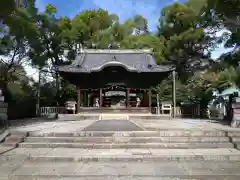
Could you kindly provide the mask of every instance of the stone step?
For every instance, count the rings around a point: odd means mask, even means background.
[[[5,139],[10,133],[7,131],[2,132],[0,129],[0,143],[4,141]]]
[[[229,137],[27,137],[26,139],[25,137],[25,142],[34,142],[34,143],[38,142],[59,143],[63,143],[61,142],[68,143],[118,143],[150,143],[163,142],[180,143],[178,142],[193,143],[211,142],[218,143],[229,142]]]
[[[80,176],[82,177],[77,176],[73,177],[69,175],[63,176],[50,176],[50,177],[45,175],[43,176],[23,175],[25,176],[12,176],[10,180],[54,180],[52,179],[57,180],[176,180],[174,179],[179,180],[238,180],[240,179],[240,175],[189,175],[181,176],[177,175],[173,176],[172,175],[166,176],[94,176],[86,177]],[[7,178],[3,180],[8,180],[8,177],[5,177]],[[1,177],[0,180],[2,180]]]
[[[226,132],[227,136],[234,137],[240,137],[240,131],[230,131]]]
[[[218,162],[218,164],[211,162],[178,162],[176,161],[174,162],[114,162],[110,164],[107,162],[93,162],[89,163],[83,162],[56,162],[58,163],[53,162],[35,163],[27,162],[20,166],[17,170],[13,171],[9,177],[12,180],[28,180],[39,179],[37,180],[54,179],[68,180],[72,179],[77,180],[77,179],[98,180],[160,180],[164,179],[168,180],[173,179],[193,179],[204,180],[208,179],[221,180],[237,180],[240,176],[239,170],[240,164],[239,162],[225,163],[227,162]]]
[[[99,116],[99,120],[128,120],[129,118],[130,117],[126,114],[102,114]]]
[[[26,133],[21,133],[17,134],[19,133],[14,134],[16,133],[11,133],[10,136],[6,137],[3,143],[2,144],[3,146],[10,147],[17,147],[19,143],[23,142],[26,136]]]
[[[240,143],[236,144],[235,142],[235,148],[239,150],[240,150]]]
[[[81,161],[88,162],[94,161],[105,162],[111,162],[115,161],[122,162],[127,162],[134,161],[132,162],[147,161],[157,161],[155,162],[164,161],[178,161],[176,160],[185,161],[189,161],[187,160],[196,161],[204,160],[215,161],[240,161],[240,155],[234,155],[230,154],[228,155],[206,155],[202,156],[196,155],[172,155],[168,156],[164,155],[150,155],[146,156],[138,155],[133,155],[129,156],[123,155],[119,155],[115,156],[111,155],[99,156],[95,155],[91,156],[86,156],[86,155],[74,157],[58,156],[33,156],[29,157],[30,162],[31,161],[40,162],[50,162],[54,161],[61,162],[83,162]]]
[[[181,160],[185,161],[192,160],[227,161],[240,161],[240,151],[236,149],[232,148],[223,148],[191,149],[149,149],[145,148],[139,149],[135,148],[121,149],[106,149],[68,148],[17,148],[5,154],[9,156],[16,155],[24,156],[28,156],[30,160],[39,162],[52,161],[72,162],[91,161],[107,161],[111,162],[116,161],[153,161],[157,162],[162,161],[168,161]]]
[[[102,143],[104,144],[96,143],[55,143],[37,142],[35,143],[25,142],[19,144],[19,147],[24,148],[86,148],[105,149],[109,149],[130,148],[151,148],[158,149],[156,148],[165,149],[187,149],[208,148],[234,148],[234,144],[230,143],[202,143],[203,142],[197,143],[115,143],[107,143]]]
[[[231,137],[231,141],[235,143],[240,143],[240,137]]]
[[[175,137],[226,137],[226,133],[222,131],[201,131],[197,130],[187,131],[181,130],[183,131],[118,131],[120,132],[112,131],[84,131],[72,133],[56,132],[45,132],[47,133],[39,132],[30,132],[29,135],[31,137],[124,137],[170,137],[174,136]]]

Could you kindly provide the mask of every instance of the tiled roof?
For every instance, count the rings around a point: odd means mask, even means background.
[[[78,72],[87,73],[99,71],[108,66],[121,66],[125,68],[126,70],[136,72],[165,72],[170,71],[173,69],[169,66],[157,65],[155,60],[153,56],[151,55],[151,51],[149,50],[113,50],[108,49],[104,50],[84,50],[84,53],[78,55],[71,65],[66,65],[57,67],[58,71],[67,72]]]

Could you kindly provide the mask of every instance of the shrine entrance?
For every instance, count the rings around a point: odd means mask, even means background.
[[[134,111],[139,112],[151,112],[152,102],[152,88],[161,82],[161,80],[168,76],[173,70],[172,66],[161,65],[157,65],[155,59],[151,54],[152,50],[114,50],[110,49],[104,50],[99,50],[95,49],[93,50],[84,50],[84,52],[77,55],[76,59],[70,65],[59,66],[57,69],[62,77],[77,87],[77,93],[76,97],[77,107],[77,113],[90,110],[96,112],[112,111],[121,109],[121,112],[130,112]]]
[[[141,107],[141,100],[143,100],[143,95],[140,91],[138,92],[134,91],[132,88],[128,88],[125,86],[124,85],[120,86],[115,86],[113,85],[110,87],[103,88],[102,92],[103,100],[102,107],[110,107],[116,109],[120,108],[137,107]]]

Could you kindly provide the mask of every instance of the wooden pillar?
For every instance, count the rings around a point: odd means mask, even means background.
[[[152,98],[152,94],[151,89],[148,89],[149,103],[149,108],[151,111]]]
[[[99,93],[100,97],[100,101],[99,104],[100,102],[99,106],[102,107],[103,103],[102,90],[102,88],[100,88],[100,95]]]
[[[80,107],[81,97],[80,99],[81,95],[81,92],[80,88],[77,88],[77,102],[76,113],[79,113],[80,111]]]
[[[128,88],[127,87],[126,96],[126,108],[130,107],[129,106],[129,93],[130,89]]]
[[[173,82],[173,110],[172,113],[174,119],[176,115],[176,72],[174,71],[172,72]]]
[[[86,107],[87,107],[87,90],[85,90],[83,96],[83,106]]]
[[[87,89],[86,92],[86,107],[89,107],[89,93]]]

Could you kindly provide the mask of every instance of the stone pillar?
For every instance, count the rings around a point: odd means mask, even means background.
[[[8,104],[4,102],[5,99],[4,98],[2,90],[0,88],[0,123],[3,123],[5,129],[9,128],[8,127],[8,119],[7,112]]]
[[[80,88],[77,88],[77,102],[76,113],[79,113],[80,111],[80,107],[81,97],[80,99],[81,95],[81,92]]]
[[[99,93],[100,99],[99,99],[100,101],[99,104],[100,102],[99,106],[102,107],[103,103],[102,89],[101,87],[100,90],[100,95]]]
[[[152,94],[151,89],[148,89],[149,103],[149,108],[151,111],[152,98]]]

